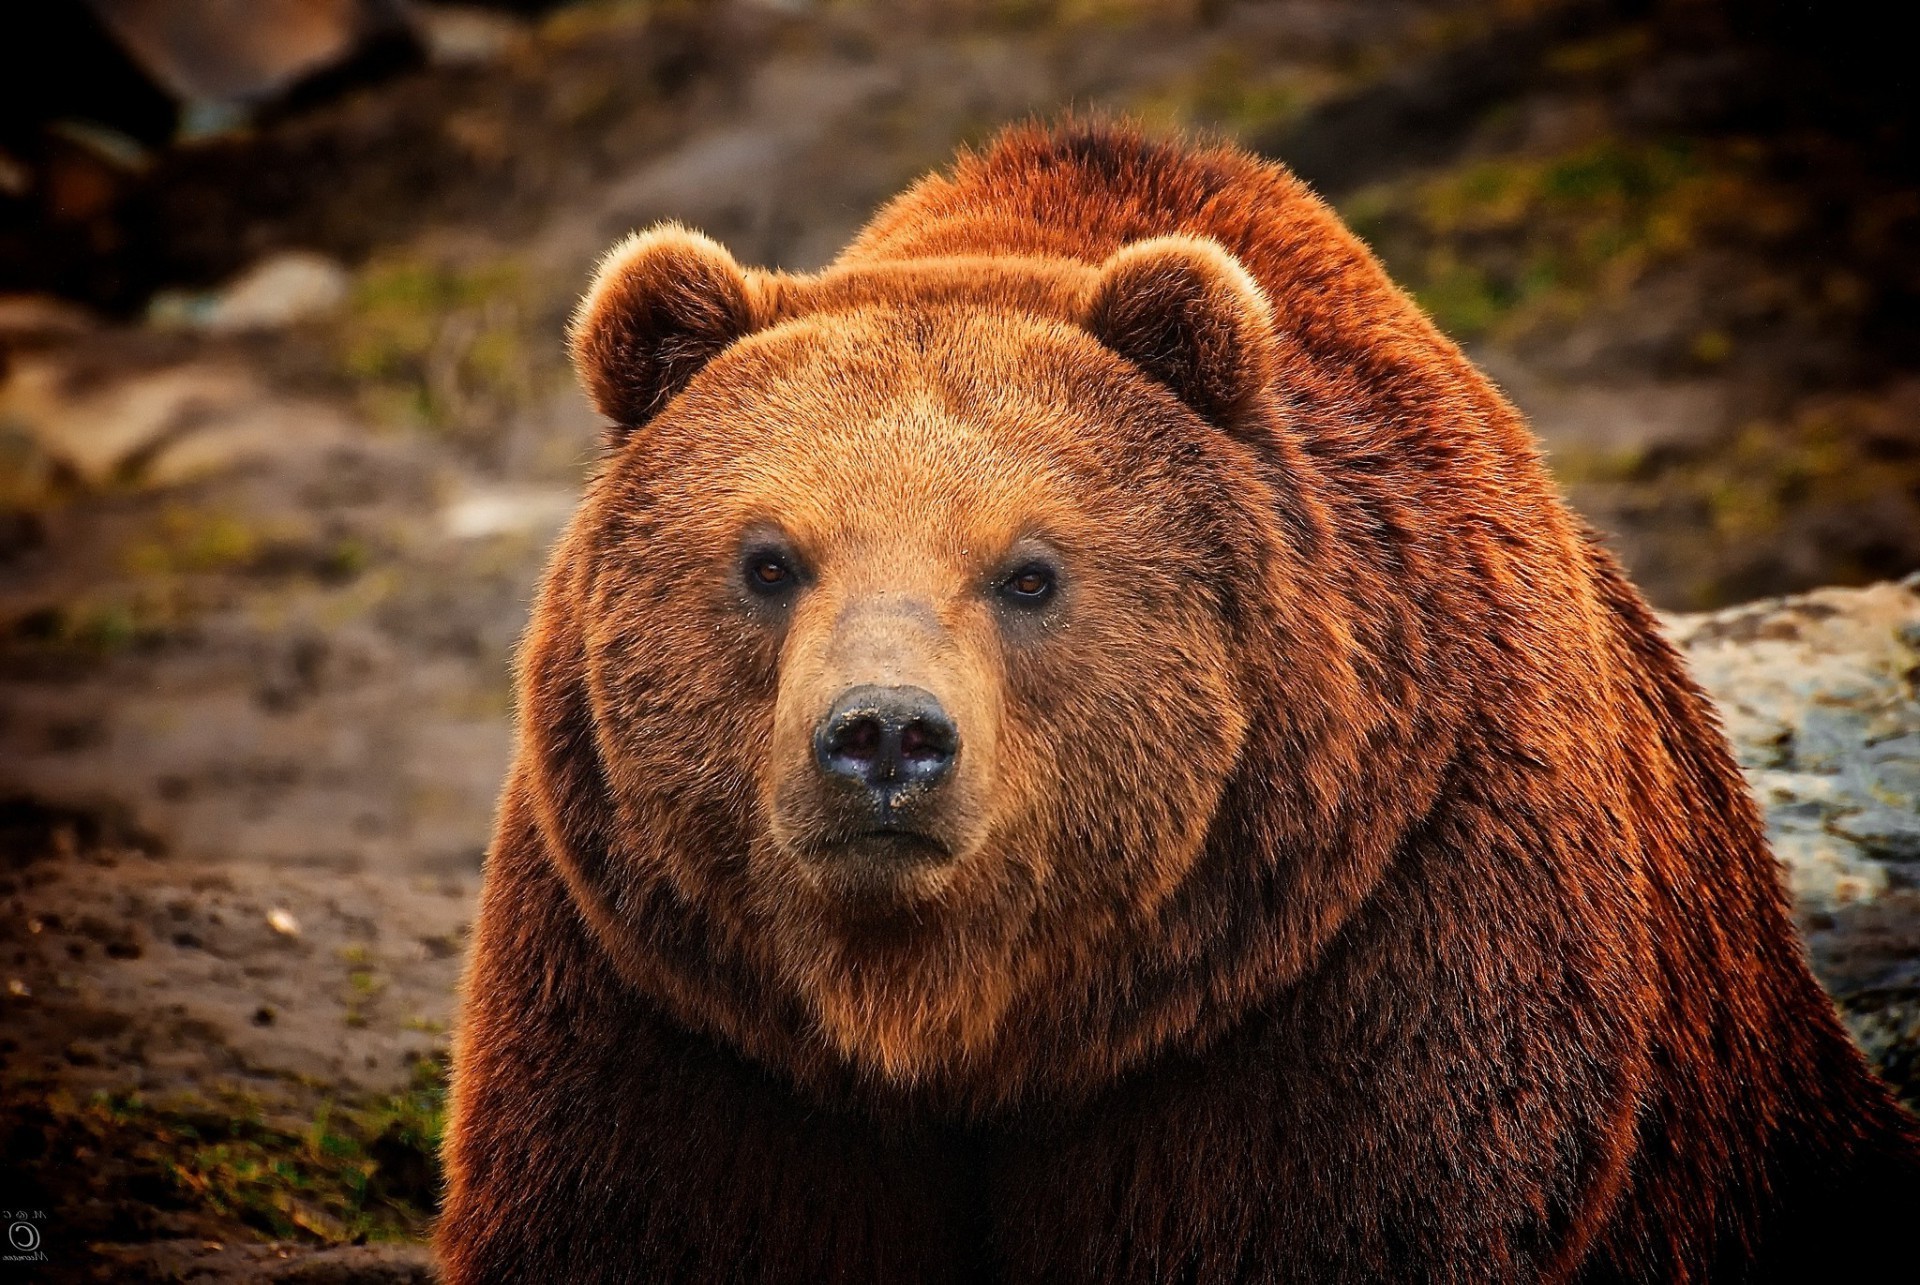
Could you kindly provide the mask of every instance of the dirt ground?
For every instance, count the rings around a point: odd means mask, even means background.
[[[1847,73],[1790,26],[1741,26],[1709,5],[1532,5],[1403,0],[571,6],[537,20],[487,19],[480,38],[422,68],[225,136],[148,157],[114,204],[47,229],[46,278],[0,302],[0,1050],[8,1209],[32,1211],[52,1279],[410,1279],[425,1271],[414,1242],[431,1216],[448,1025],[495,792],[510,754],[510,655],[543,554],[596,457],[597,428],[564,369],[561,326],[595,256],[627,229],[671,216],[708,230],[748,260],[805,270],[825,262],[881,199],[1006,120],[1073,107],[1220,131],[1296,161],[1530,413],[1575,501],[1612,536],[1656,601],[1677,608],[1905,573],[1920,563],[1920,204],[1912,200],[1908,117],[1858,93],[1804,94]],[[280,251],[317,251],[343,282],[340,299],[259,328],[211,326],[225,283]]]

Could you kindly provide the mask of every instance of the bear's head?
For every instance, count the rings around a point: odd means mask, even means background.
[[[1037,1078],[1093,1082],[1171,1040],[1229,1021],[1264,983],[1311,954],[1366,876],[1273,860],[1324,833],[1368,728],[1355,717],[1356,661],[1309,553],[1327,519],[1296,481],[1310,465],[1279,431],[1272,374],[1279,343],[1262,290],[1214,243],[1176,236],[1133,243],[1094,267],[1055,260],[931,260],[843,267],[806,279],[744,270],[707,238],[670,226],[630,239],[607,258],[575,321],[573,347],[583,382],[612,427],[607,460],[558,552],[525,654],[523,777],[547,842],[591,924],[633,981],[678,1018],[799,1075],[908,1089],[943,1085],[972,1102],[1003,1101]],[[1295,880],[1328,879],[1290,924],[1275,922]]]

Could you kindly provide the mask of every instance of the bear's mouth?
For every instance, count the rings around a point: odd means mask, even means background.
[[[955,863],[951,848],[923,830],[884,825],[822,836],[803,850],[803,864],[816,886],[847,910],[870,912],[916,903],[943,886]]]
[[[844,850],[847,855],[858,857],[866,856],[919,861],[946,861],[953,855],[946,845],[932,835],[919,830],[897,826],[881,826],[849,834],[823,845],[822,856],[830,858],[836,850]]]

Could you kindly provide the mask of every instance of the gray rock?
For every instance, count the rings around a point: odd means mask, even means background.
[[[1667,618],[1672,637],[1685,649],[1694,673],[1719,704],[1732,745],[1768,818],[1771,839],[1802,911],[1818,915],[1869,902],[1912,880],[1893,863],[1920,861],[1920,704],[1915,697],[1914,675],[1920,667],[1920,596],[1913,579],[1855,590],[1827,589],[1792,598],[1767,600],[1713,613]]]
[[[1721,709],[1729,738],[1768,822],[1769,836],[1793,896],[1814,969],[1831,993],[1856,1041],[1908,1102],[1920,1102],[1920,865],[1920,699],[1920,577],[1856,590],[1831,589],[1700,615],[1670,617],[1666,624]]]
[[[1920,860],[1920,814],[1877,805],[1843,816],[1828,824],[1832,832],[1857,844],[1871,857],[1881,860],[1903,862]]]

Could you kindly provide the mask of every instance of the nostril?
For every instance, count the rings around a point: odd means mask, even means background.
[[[951,757],[953,750],[953,737],[950,725],[921,718],[908,723],[901,731],[900,750],[903,759],[924,763],[937,763]]]
[[[855,716],[838,720],[827,736],[826,748],[830,756],[836,759],[862,763],[871,761],[881,753],[884,730],[879,720],[872,716]]]

